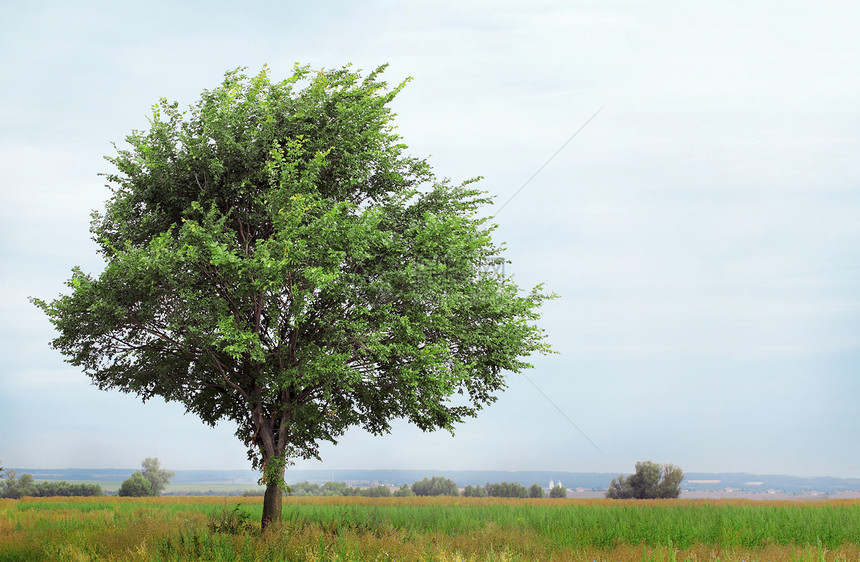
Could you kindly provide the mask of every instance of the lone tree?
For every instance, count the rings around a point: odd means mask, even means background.
[[[150,482],[152,493],[155,496],[160,496],[166,485],[169,484],[170,479],[175,476],[175,472],[160,469],[160,462],[158,458],[147,458],[141,463],[143,468],[142,476]]]
[[[364,77],[348,68],[316,71],[297,65],[291,78],[272,83],[266,69],[251,78],[239,70],[228,72],[221,86],[207,92],[185,113],[164,99],[154,107],[149,132],[134,131],[110,161],[118,170],[107,176],[113,192],[103,213],[93,213],[91,233],[106,264],[97,277],[74,267],[68,293],[50,302],[34,299],[60,333],[51,343],[100,387],[179,402],[209,425],[232,419],[255,468],[261,469],[266,488],[261,527],[280,519],[285,466],[296,458],[318,458],[319,441],[335,442],[350,426],[358,425],[375,434],[388,433],[392,419],[405,418],[424,430],[449,429],[496,399],[495,393],[505,387],[505,374],[529,367],[526,356],[550,351],[536,322],[541,302],[550,297],[540,285],[526,292],[498,271],[505,260],[490,236],[494,226],[476,213],[492,200],[469,181],[459,185],[436,178],[426,160],[409,156],[394,129],[389,104],[406,82],[391,89],[380,79],[384,66]]]
[[[680,485],[685,476],[681,469],[671,464],[659,465],[650,461],[636,462],[636,469],[634,474],[627,476],[620,475],[617,479],[612,480],[606,494],[606,498],[619,499],[644,499],[667,498],[678,498],[681,491]]]

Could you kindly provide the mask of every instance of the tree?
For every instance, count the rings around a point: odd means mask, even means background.
[[[160,496],[162,491],[169,482],[171,478],[175,476],[174,472],[169,471],[159,468],[160,462],[158,458],[146,458],[142,463],[143,471],[142,476],[148,480],[151,485],[152,495],[156,496]]]
[[[379,486],[369,487],[364,489],[360,491],[360,495],[366,497],[391,497],[392,493],[389,487],[384,485],[377,485]]]
[[[635,473],[626,477],[622,475],[612,480],[606,494],[606,498],[621,499],[643,499],[666,498],[678,498],[681,491],[680,485],[684,477],[682,470],[671,464],[659,465],[650,461],[636,462]]]
[[[38,496],[36,484],[31,474],[25,473],[18,477],[18,473],[15,470],[11,469],[6,472],[2,488],[0,491],[0,497],[16,499],[27,496]]]
[[[529,498],[536,498],[540,499],[545,497],[545,492],[542,486],[536,483],[529,488]]]
[[[463,493],[463,497],[487,497],[486,489],[482,486],[478,485],[474,486],[468,484],[464,489]]]
[[[321,487],[321,494],[329,496],[338,496],[343,495],[346,488],[347,488],[346,483],[342,482],[337,482],[329,481],[324,483]]]
[[[412,497],[416,495],[408,484],[403,484],[399,489],[393,492],[393,497]]]
[[[27,473],[21,475],[18,481],[18,486],[20,490],[21,496],[33,496],[35,491],[35,483],[34,479],[32,475]]]
[[[118,496],[131,497],[142,497],[155,495],[152,488],[152,485],[148,479],[144,477],[140,471],[135,471],[129,478],[123,481],[118,491]]]
[[[440,476],[435,476],[431,478],[425,477],[423,480],[414,482],[411,488],[413,493],[418,496],[459,496],[459,489],[457,485],[453,480]]]
[[[561,498],[567,498],[567,488],[560,483],[550,489],[549,497],[554,499]]]
[[[94,213],[91,232],[106,266],[97,277],[74,267],[68,286],[71,291],[50,302],[32,299],[47,315],[59,334],[51,343],[102,388],[179,402],[209,425],[231,419],[266,487],[261,527],[280,519],[285,467],[296,458],[317,458],[320,441],[335,442],[352,425],[378,435],[390,431],[391,419],[404,418],[426,431],[453,428],[491,402],[505,386],[506,373],[528,369],[527,355],[550,352],[537,322],[541,303],[551,297],[540,285],[525,292],[500,272],[506,262],[491,235],[495,227],[477,213],[492,200],[469,181],[458,185],[436,178],[426,160],[409,156],[394,129],[389,105],[406,82],[391,89],[380,79],[384,66],[364,77],[348,68],[314,72],[298,65],[290,79],[272,83],[266,69],[250,78],[237,70],[185,112],[164,99],[154,108],[149,132],[136,131],[126,138],[130,146],[108,159],[118,170],[106,176],[113,192],[103,213]]]
[[[485,488],[488,496],[493,497],[524,498],[528,497],[528,489],[524,486],[518,483],[500,482],[502,483],[486,483]]]
[[[16,496],[17,492],[17,473],[14,469],[10,469],[4,473],[4,480],[2,484],[2,492],[1,496],[5,498],[11,498],[16,499],[21,496]]]

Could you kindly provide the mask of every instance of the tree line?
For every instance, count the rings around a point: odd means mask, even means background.
[[[328,482],[321,485],[303,481],[290,486],[290,496],[354,496],[377,497],[441,496],[524,498],[567,498],[567,489],[560,483],[552,486],[548,493],[543,487],[536,483],[527,488],[523,485],[515,482],[488,483],[483,486],[477,485],[467,485],[461,493],[457,485],[453,480],[440,476],[432,476],[415,482],[410,486],[404,483],[399,489],[392,491],[388,486],[378,486],[367,488],[350,487],[341,482]],[[634,474],[626,476],[622,475],[612,480],[605,496],[611,499],[635,499],[678,498],[681,492],[681,483],[684,478],[684,472],[678,467],[671,464],[660,465],[651,461],[636,462]]]
[[[467,485],[461,493],[454,480],[440,476],[415,481],[412,485],[405,484],[393,491],[389,486],[381,485],[364,488],[348,486],[345,482],[327,482],[321,485],[307,481],[299,482],[287,488],[287,495],[299,497],[310,496],[334,496],[391,497],[432,496],[493,497],[514,498],[567,498],[567,489],[559,483],[551,487],[548,494],[543,487],[536,483],[527,488],[521,484],[514,482],[488,483],[484,485]],[[636,462],[635,473],[627,476],[622,475],[611,481],[606,497],[612,499],[636,499],[679,498],[684,474],[680,468],[670,464],[659,465],[650,461]],[[16,471],[9,469],[0,483],[0,498],[67,496],[102,496],[103,492],[99,484],[71,483],[64,481],[35,481],[31,474],[22,474],[19,479]],[[136,471],[121,484],[118,496],[159,496],[175,473],[160,468],[159,458],[146,458],[141,464],[144,471]],[[245,495],[259,495],[263,492],[246,492]],[[3,468],[0,464],[0,476],[3,476]]]
[[[100,484],[72,483],[65,481],[35,481],[31,474],[25,473],[18,477],[17,472],[11,469],[6,472],[4,480],[0,484],[0,498],[17,499],[24,497],[46,497],[59,496],[63,497],[80,496],[102,496],[103,492]]]
[[[341,496],[386,497],[441,496],[529,498],[563,498],[567,496],[567,489],[559,483],[547,492],[537,483],[528,488],[518,483],[501,482],[475,486],[467,485],[461,495],[458,485],[453,480],[440,476],[415,481],[412,485],[404,484],[399,488],[392,491],[389,486],[381,485],[364,488],[348,486],[345,482],[328,482],[320,484],[303,481],[289,485],[289,491],[287,495],[297,497],[320,496]],[[261,495],[262,491],[257,492],[248,492],[244,495]]]

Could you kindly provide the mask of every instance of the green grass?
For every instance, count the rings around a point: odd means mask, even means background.
[[[284,498],[284,523],[271,533],[260,534],[261,498],[165,498],[93,498],[0,500],[0,562],[15,560],[286,560],[673,560],[860,560],[860,500],[807,503],[685,500],[675,501],[524,500],[453,498]]]

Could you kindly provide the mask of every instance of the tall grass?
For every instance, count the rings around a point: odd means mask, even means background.
[[[284,522],[270,534],[258,532],[263,498],[167,498],[77,498],[0,500],[0,562],[15,560],[512,560],[860,560],[860,501],[847,500],[810,503],[684,500],[664,501],[546,500],[518,500],[495,498],[284,498]]]

